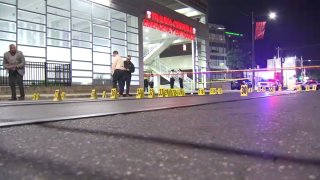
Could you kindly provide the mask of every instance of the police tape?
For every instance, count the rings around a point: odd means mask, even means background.
[[[294,70],[313,69],[320,69],[320,66],[306,66],[302,67],[293,67],[275,68],[268,68],[252,69],[229,70],[215,70],[211,71],[193,72],[184,72],[182,73],[188,75],[199,74],[215,74],[213,73],[220,74],[228,74],[238,72],[264,72],[268,71],[272,72],[273,71],[290,70]],[[173,75],[175,76],[179,76],[179,73],[172,73],[174,74],[168,73],[155,73],[157,74],[149,73],[145,73],[144,75],[145,77],[154,76],[169,76]]]
[[[216,79],[205,82],[184,82],[184,84],[196,84],[194,83],[201,84],[207,84],[214,83],[225,82],[229,82],[241,80],[247,80],[251,78],[235,78],[233,79]]]

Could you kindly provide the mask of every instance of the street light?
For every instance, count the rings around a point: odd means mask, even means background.
[[[255,72],[254,70],[256,65],[255,58],[255,18],[254,18],[255,16],[253,11],[251,15],[252,31],[252,51],[251,49],[252,58],[251,67],[253,71],[252,72],[252,79],[253,89],[255,89]],[[275,12],[270,12],[269,15],[269,19],[274,20],[277,16]]]
[[[276,19],[277,16],[275,12],[270,12],[269,15],[269,19],[273,19],[272,20]]]

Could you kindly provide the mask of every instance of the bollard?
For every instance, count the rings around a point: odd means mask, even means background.
[[[186,96],[185,91],[185,89],[181,88],[183,89],[180,89],[182,96]]]
[[[315,85],[312,85],[312,91],[317,91],[317,84],[313,84]]]
[[[164,89],[162,88],[159,89],[158,97],[164,97]]]
[[[258,85],[257,92],[261,92],[261,86],[260,88]]]
[[[223,94],[223,89],[222,88],[218,88],[218,94],[221,95]]]
[[[310,85],[306,85],[305,87],[305,91],[309,92],[310,90]]]
[[[36,101],[40,99],[40,94],[38,93],[33,93],[32,98],[32,100]]]
[[[299,92],[302,91],[302,86],[300,85],[298,85],[296,90]]]
[[[175,88],[177,89],[173,89],[173,93],[174,97],[178,97],[178,95],[179,89]]]
[[[182,97],[183,96],[182,93],[182,89],[176,89],[176,93],[178,97]]]
[[[112,88],[111,91],[110,98],[113,99],[118,99],[118,95],[117,90],[116,88]]]
[[[178,97],[179,97],[181,93],[180,92],[180,88],[176,88],[175,91],[175,96]]]
[[[169,97],[175,97],[175,90],[173,89],[169,89],[168,93],[169,91]]]
[[[153,88],[150,88],[148,98],[155,98],[155,93]]]
[[[198,91],[198,95],[201,96],[205,95],[205,91],[204,88],[199,88]]]
[[[144,89],[142,88],[138,88],[137,91],[136,99],[140,99],[144,98]]]
[[[167,91],[168,93],[168,97],[172,97],[172,89],[170,87]]]
[[[36,100],[40,100],[40,93],[36,93]]]
[[[212,95],[216,95],[217,93],[217,88],[210,88],[210,90],[209,94]]]
[[[32,100],[36,100],[36,93],[33,93],[32,98]]]
[[[269,87],[269,91],[272,95],[273,93],[274,95],[276,88],[274,85],[273,87]]]
[[[55,92],[53,101],[61,101],[62,99],[61,98],[61,94],[59,89],[56,89]]]
[[[169,97],[169,89],[165,88],[164,91],[164,97]]]
[[[248,86],[246,85],[241,85],[240,91],[240,95],[243,96],[248,96]]]
[[[63,92],[61,92],[61,100],[64,100],[66,96],[66,94],[63,90]]]
[[[106,98],[107,96],[106,91],[103,91],[102,94],[102,98]]]
[[[93,89],[91,93],[90,99],[93,100],[97,99],[97,93],[95,89]]]

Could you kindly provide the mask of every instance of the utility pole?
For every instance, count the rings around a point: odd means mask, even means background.
[[[251,22],[252,24],[252,51],[251,49],[252,53],[251,51],[252,59],[251,65],[252,69],[252,85],[254,90],[255,88],[255,31],[254,12],[252,12]]]
[[[280,68],[281,73],[281,77],[280,81],[281,79],[281,85],[283,89],[284,86],[284,80],[283,73],[284,75],[283,70],[283,60],[284,60],[286,59],[282,59],[280,56],[280,48],[278,45],[277,49],[278,59],[280,62],[280,66],[281,70]]]
[[[301,56],[300,62],[301,72],[302,82],[304,82],[304,75],[303,62],[303,57]]]

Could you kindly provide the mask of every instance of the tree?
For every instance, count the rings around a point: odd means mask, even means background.
[[[236,49],[230,49],[227,53],[227,59],[226,63],[228,68],[231,69],[248,69],[246,68],[251,67],[251,59],[249,55],[245,53],[239,48],[234,48]]]

